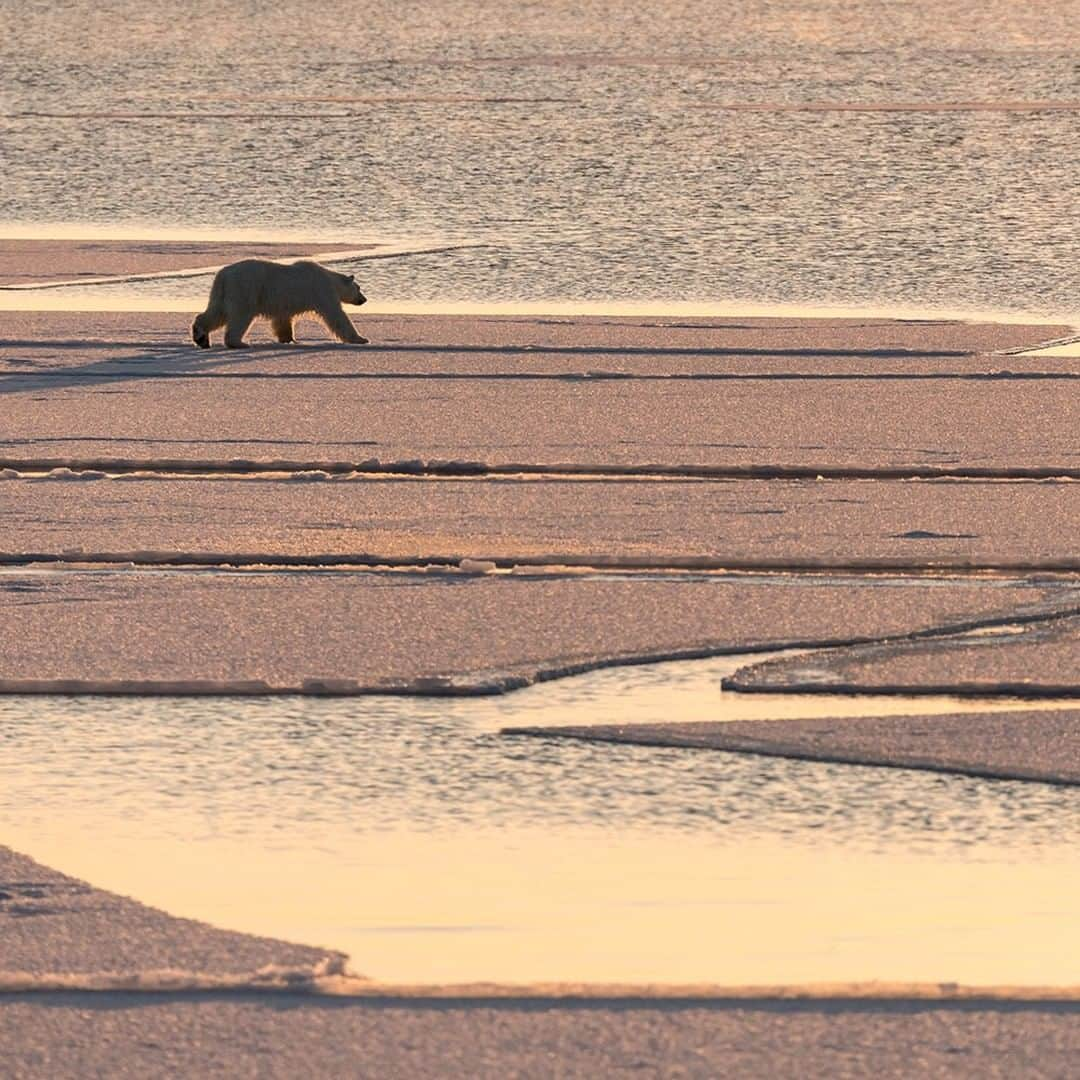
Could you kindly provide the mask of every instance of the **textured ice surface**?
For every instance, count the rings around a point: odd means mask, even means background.
[[[72,570],[55,571],[11,570],[0,575],[0,617],[8,635],[0,659],[0,677],[7,692],[101,690],[113,685],[131,691],[268,687],[278,692],[297,691],[310,679],[358,690],[423,693],[497,692],[547,678],[615,663],[892,637],[952,626],[961,629],[1076,607],[1075,594],[1053,583],[951,579],[859,578],[669,574],[504,574],[317,571]]]
[[[844,717],[782,718],[748,722],[635,724],[508,729],[506,734],[555,735],[617,743],[723,750],[799,759],[922,769],[974,776],[1080,785],[1080,711],[1055,708],[1021,713],[1012,710],[1006,714],[976,711],[977,707],[960,714]],[[868,710],[875,708],[869,699],[863,699]]]
[[[1058,359],[1053,370],[1032,371],[1033,359],[982,355],[982,350],[1036,343],[1049,328],[869,321],[703,320],[672,326],[671,320],[553,319],[357,318],[376,347],[263,348],[205,353],[187,345],[186,319],[129,313],[89,316],[7,313],[0,321],[0,387],[5,393],[5,424],[0,436],[0,467],[163,468],[179,460],[188,468],[285,468],[339,472],[362,468],[419,472],[450,462],[454,470],[515,469],[781,475],[853,474],[924,475],[961,472],[1008,476],[1078,474],[1069,388],[1079,375],[1076,359]],[[593,366],[587,351],[601,349],[606,366],[661,378],[565,378]]]
[[[462,570],[561,565],[719,569],[735,567],[1077,569],[1080,565],[1073,532],[1080,517],[1080,484],[1067,482],[870,482],[859,480],[758,480],[536,476],[418,478],[397,474],[317,472],[183,475],[120,474],[114,479],[99,471],[61,469],[5,485],[0,500],[5,529],[0,539],[0,557],[80,555],[85,561],[248,564],[304,563],[460,565]],[[54,479],[99,480],[64,494],[64,515],[56,513]]]
[[[957,692],[969,694],[1010,694],[1031,697],[1080,694],[1080,619],[1075,616],[1008,628],[1007,632],[989,636],[974,634],[918,643],[891,643],[837,650],[795,662],[780,660],[747,666],[731,677],[729,685],[743,691],[800,691],[905,693],[932,692],[946,686]],[[1076,768],[1074,750],[1066,766]],[[807,678],[807,665],[813,665]]]
[[[176,917],[122,896],[111,894],[39,864],[0,846],[0,915],[4,946],[0,954],[0,991],[54,988],[205,988],[310,981],[316,973],[342,969],[342,958],[325,950],[232,932]],[[58,809],[58,820],[64,820],[67,811]]]

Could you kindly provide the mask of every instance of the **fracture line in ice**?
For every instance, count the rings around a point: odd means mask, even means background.
[[[861,558],[741,558],[736,556],[620,555],[555,553],[499,555],[491,554],[435,553],[411,556],[356,552],[294,554],[277,551],[210,551],[155,549],[124,551],[104,551],[67,548],[60,551],[0,551],[0,565],[55,564],[126,564],[138,566],[320,568],[324,567],[385,568],[447,568],[473,575],[526,568],[688,572],[851,573],[963,574],[1057,572],[1080,572],[1080,557],[1070,556],[1023,559],[981,559],[943,554],[916,559],[905,556]]]
[[[91,278],[71,279],[0,285],[0,291],[34,291],[129,283],[141,281],[176,279],[212,275],[222,268],[222,264],[215,265]],[[371,248],[324,252],[317,254],[322,262],[361,261],[447,252],[485,246],[478,242],[461,242],[450,244],[413,244],[381,245]],[[293,258],[280,259],[273,261],[289,262],[310,256],[297,255]]]
[[[174,969],[156,969],[128,972],[105,971],[40,973],[24,972],[0,972],[0,993],[59,992],[78,990],[91,991],[132,991],[151,992],[263,990],[268,991],[316,992],[367,985],[368,980],[348,972],[346,956],[335,952],[313,966],[267,965],[255,971],[232,973],[214,973]]]
[[[778,1002],[878,1001],[883,1002],[1013,1002],[1061,1004],[1080,1002],[1080,986],[970,985],[948,982],[905,983],[885,982],[806,983],[747,986],[715,984],[670,985],[656,984],[556,983],[511,984],[482,982],[462,984],[403,984],[379,982],[343,971],[317,970],[290,982],[290,969],[265,968],[248,976],[162,970],[129,973],[94,972],[74,974],[0,973],[0,994],[92,992],[160,993],[177,992],[245,992],[292,993],[401,1002],[418,1001],[467,1002],[531,1000],[566,1003],[632,1003],[645,1008],[669,1002],[684,1004],[713,1001]]]
[[[464,479],[515,476],[554,478],[644,478],[770,480],[799,479],[822,481],[859,479],[888,481],[931,480],[1067,481],[1080,479],[1080,467],[1069,465],[1033,466],[1004,466],[906,465],[861,467],[805,465],[758,465],[554,462],[541,464],[525,462],[491,462],[465,459],[325,460],[219,458],[44,457],[36,458],[0,457],[0,479],[18,479],[22,474],[61,472],[64,478],[73,479],[68,473],[209,474],[306,474],[305,479],[321,479],[326,475],[382,475]]]

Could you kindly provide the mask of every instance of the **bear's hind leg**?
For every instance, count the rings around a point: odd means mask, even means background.
[[[291,316],[276,316],[271,321],[271,327],[276,340],[280,343],[286,344],[295,342],[293,326],[293,320]]]
[[[369,344],[368,340],[358,333],[351,321],[339,306],[336,310],[320,310],[317,314],[328,330],[342,342],[353,344]]]
[[[225,331],[225,345],[230,348],[236,348],[249,347],[243,339],[252,321],[253,316],[245,314],[241,316],[233,315],[228,318]]]

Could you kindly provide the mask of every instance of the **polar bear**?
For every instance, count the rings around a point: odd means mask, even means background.
[[[255,317],[269,318],[274,336],[281,343],[293,343],[293,322],[297,316],[307,313],[316,315],[341,342],[366,345],[368,339],[360,336],[342,308],[342,302],[362,306],[366,301],[353,276],[338,273],[310,260],[284,264],[258,259],[247,259],[223,267],[214,278],[206,310],[197,316],[191,326],[192,340],[201,348],[210,348],[209,334],[225,326],[225,346],[232,348],[245,347],[244,336]]]

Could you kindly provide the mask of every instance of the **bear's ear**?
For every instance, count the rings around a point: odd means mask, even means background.
[[[355,275],[351,274],[347,276],[350,283],[355,283]]]

